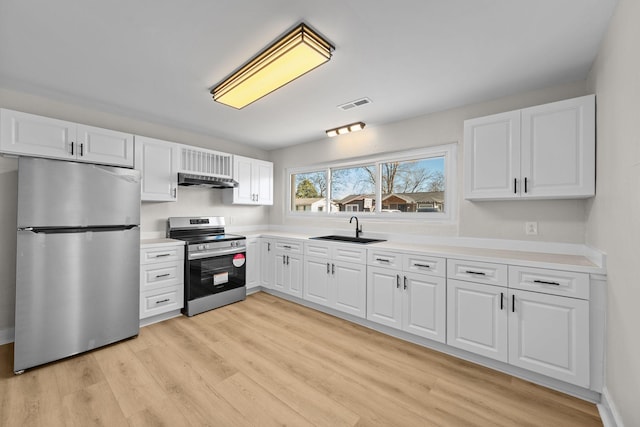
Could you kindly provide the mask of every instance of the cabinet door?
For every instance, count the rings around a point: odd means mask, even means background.
[[[583,387],[589,387],[589,303],[585,300],[511,289],[509,301],[510,306],[509,317],[509,363],[542,374]]]
[[[5,153],[70,160],[75,159],[77,146],[75,142],[76,136],[76,124],[70,122],[9,110],[3,108],[0,112],[0,151]]]
[[[538,106],[522,110],[522,178],[527,180],[527,188],[522,187],[521,196],[531,198],[546,198],[589,197],[595,195],[595,95],[587,96]]]
[[[274,276],[275,258],[273,240],[262,238],[260,240],[260,254],[261,258],[260,263],[260,285],[266,288],[273,288]]]
[[[305,257],[304,266],[304,271],[305,283],[303,295],[305,300],[311,301],[326,306],[330,306],[329,289],[331,278],[330,261],[327,259],[312,257]]]
[[[256,194],[256,202],[261,205],[273,205],[273,163],[265,161],[255,160],[254,163],[254,177],[255,175],[254,187]]]
[[[155,139],[139,136],[135,136],[136,147],[135,152],[135,168],[141,172],[141,201],[177,201],[177,163],[178,149],[176,144]]]
[[[256,191],[254,187],[253,166],[253,159],[234,155],[234,169],[233,174],[234,178],[238,183],[238,187],[233,189],[233,203],[244,204],[258,204],[255,200],[255,195]]]
[[[507,288],[455,280],[447,280],[447,344],[500,361],[507,362],[508,358],[507,331],[508,318],[506,300]]]
[[[375,267],[369,267],[367,275],[367,319],[385,325],[399,329],[402,327],[402,320],[401,316],[402,304],[401,275],[400,271]]]
[[[259,279],[260,257],[260,250],[258,238],[249,238],[246,242],[246,286],[247,290],[250,290],[259,286],[260,286]]]
[[[367,288],[366,265],[360,264],[341,262],[336,262],[332,264],[332,270],[335,296],[334,299],[335,303],[334,308],[340,311],[348,313],[362,318],[366,318],[366,310]]]
[[[446,342],[446,285],[445,278],[413,273],[405,273],[403,287],[403,329],[414,334],[441,342]]]
[[[520,170],[520,110],[465,121],[464,128],[464,190],[466,199],[501,199],[518,197]]]
[[[133,135],[111,130],[83,125],[77,125],[77,159],[80,161],[118,166],[130,167],[134,167],[134,146]]]
[[[286,292],[294,296],[302,298],[303,292],[302,293],[303,285],[303,265],[301,256],[293,255],[287,255],[287,260],[288,280],[287,280],[285,292]]]
[[[274,274],[273,289],[283,292],[285,292],[290,278],[288,277],[289,271],[286,265],[286,254],[279,251],[276,252],[273,260],[274,270]]]

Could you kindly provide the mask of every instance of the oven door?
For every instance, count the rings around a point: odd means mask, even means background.
[[[246,280],[246,247],[235,249],[227,249],[220,251],[214,251],[203,253],[199,253],[189,254],[186,267],[185,276],[186,281],[185,286],[185,300],[190,301],[238,288],[245,286]]]

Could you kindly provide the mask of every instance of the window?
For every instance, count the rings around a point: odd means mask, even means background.
[[[445,188],[444,165],[445,161],[444,156],[439,156],[414,160],[385,162],[381,164],[381,212],[444,212],[444,192]]]
[[[456,144],[448,144],[440,146],[351,160],[309,168],[296,168],[289,171],[291,181],[290,194],[291,206],[289,210],[290,214],[298,213],[308,215],[337,215],[355,212],[364,213],[372,217],[391,218],[429,218],[443,220],[450,220],[454,218],[455,182]]]
[[[327,176],[326,171],[315,171],[296,174],[291,175],[292,201],[291,210],[298,212],[321,212],[325,210],[327,189]]]
[[[375,209],[372,202],[375,197],[376,180],[375,165],[366,165],[346,168],[335,168],[330,170],[331,174],[331,206],[332,212],[338,212],[342,211],[353,212],[371,212]]]

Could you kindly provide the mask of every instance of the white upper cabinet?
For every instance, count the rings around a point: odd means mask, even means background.
[[[273,205],[273,163],[266,161],[233,155],[233,177],[238,182],[238,186],[232,190],[226,190],[225,195],[225,201],[235,204],[256,205]]]
[[[146,137],[136,135],[135,138],[136,145],[135,168],[141,172],[141,201],[177,201],[177,181],[178,145],[173,143]]]
[[[595,195],[595,95],[581,97],[465,121],[464,128],[464,162],[465,170],[464,183],[465,199],[484,200],[519,199],[587,198]]]
[[[134,167],[134,146],[133,135],[121,132],[84,125],[10,110],[2,109],[0,113],[0,152],[10,154],[60,159],[128,167]]]

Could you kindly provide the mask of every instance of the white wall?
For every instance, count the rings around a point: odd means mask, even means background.
[[[7,89],[0,88],[0,107],[127,132],[262,159],[268,159],[268,152],[244,145],[136,119],[88,107]],[[154,203],[143,203],[141,209],[141,231],[147,235],[164,233],[166,221],[168,216],[207,215],[221,215],[233,220],[232,227],[263,225],[268,224],[268,207],[229,206],[222,203],[222,190],[178,187],[178,202]],[[17,160],[0,157],[0,341],[8,335],[14,324],[17,185]]]
[[[283,224],[302,227],[311,225],[329,228],[351,228],[345,218],[325,218],[321,220],[287,216],[284,209],[287,204],[283,198],[286,193],[287,178],[284,169],[380,153],[419,148],[458,141],[458,186],[459,222],[435,224],[422,221],[387,222],[363,219],[365,231],[392,231],[426,235],[454,236],[583,243],[585,230],[585,200],[481,202],[464,202],[462,192],[463,120],[588,94],[585,81],[581,81],[556,87],[525,93],[488,102],[464,107],[381,126],[368,125],[363,131],[273,151],[271,155],[274,165],[274,207],[271,212],[271,224]],[[524,226],[525,221],[538,221],[539,236],[526,236]]]
[[[590,74],[590,87],[597,95],[597,197],[587,205],[587,243],[607,252],[608,277],[607,340],[605,385],[626,426],[640,426],[640,410],[638,406],[640,386],[640,308],[640,284],[638,272],[638,262],[640,255],[640,136],[640,57],[637,52],[640,39],[640,3],[636,0],[620,0],[606,36]]]

